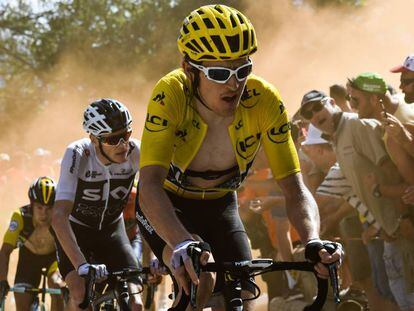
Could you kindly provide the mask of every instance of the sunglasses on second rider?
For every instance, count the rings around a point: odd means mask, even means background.
[[[249,76],[252,71],[252,67],[253,63],[249,58],[248,62],[244,64],[233,70],[229,68],[223,67],[207,67],[194,63],[190,61],[188,63],[195,68],[203,72],[206,78],[211,81],[218,83],[223,84],[227,83],[230,78],[234,75],[239,82],[243,81]]]
[[[125,143],[128,142],[129,139],[132,133],[132,131],[130,130],[115,135],[107,136],[100,137],[98,138],[101,143],[112,146],[118,146],[121,142]]]

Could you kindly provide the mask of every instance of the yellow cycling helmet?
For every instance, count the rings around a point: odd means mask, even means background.
[[[233,60],[253,54],[257,49],[256,37],[254,28],[250,21],[241,13],[236,9],[223,5],[205,5],[193,11],[185,18],[177,41],[180,52],[195,61],[204,61]]]
[[[29,189],[28,193],[29,199],[33,202],[37,202],[43,205],[48,205],[50,206],[54,204],[56,190],[56,186],[54,181],[52,178],[45,176],[39,178],[32,183]]]

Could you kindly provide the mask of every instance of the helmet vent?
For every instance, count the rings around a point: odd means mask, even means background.
[[[197,10],[197,13],[201,15],[205,14],[205,12],[204,11],[200,9],[201,10]]]
[[[213,52],[213,49],[206,38],[204,37],[200,37],[200,39],[205,47],[207,48],[210,53]]]
[[[241,24],[245,24],[245,22],[241,15],[239,14],[237,14],[237,16]]]
[[[233,36],[226,36],[227,41],[230,48],[233,53],[237,52],[239,49],[240,42],[239,35],[237,34]]]
[[[234,17],[232,13],[230,16],[231,23],[233,28],[235,28],[237,26],[236,19],[235,21]]]
[[[214,35],[212,36],[211,37],[211,38],[213,41],[215,45],[220,53],[225,53],[226,51],[224,46],[221,40],[220,36]]]
[[[187,34],[189,33],[189,31],[187,27],[186,28],[186,24],[185,26],[184,24],[182,28],[184,33]]]
[[[251,29],[251,44],[252,46],[255,45],[255,40],[256,42],[255,35],[254,30],[253,32]]]
[[[220,26],[221,29],[225,29],[226,28],[224,23],[223,22],[220,18],[216,18],[217,21]]]
[[[198,53],[199,52],[189,41],[185,46],[194,52]]]
[[[196,40],[192,39],[191,42],[198,50],[198,51],[202,52],[203,51],[202,47],[198,44]]]
[[[197,23],[195,21],[191,23],[192,26],[194,30],[199,30],[200,29]]]
[[[214,25],[213,24],[209,18],[203,18],[203,21],[207,28],[210,29],[214,29]]]
[[[217,4],[214,8],[215,10],[222,14],[224,13],[220,6],[218,5]]]
[[[249,38],[248,39],[249,35],[249,31],[248,30],[244,30],[243,33],[243,50],[246,50],[248,48]]]

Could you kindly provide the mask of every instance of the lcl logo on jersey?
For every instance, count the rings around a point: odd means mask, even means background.
[[[100,201],[104,199],[103,196],[102,189],[84,189],[83,192],[82,198],[83,200],[94,201]],[[117,200],[122,200],[126,199],[129,193],[129,189],[123,186],[119,186],[111,191],[110,192],[110,196]]]
[[[151,115],[148,113],[146,118],[145,129],[146,129],[151,132],[158,132],[162,131],[166,129],[168,125],[168,120],[162,118],[156,115]]]
[[[246,87],[242,95],[240,103],[244,108],[253,108],[258,102],[258,100],[256,100],[248,101],[248,100],[258,96],[261,95],[256,89],[249,89]]]
[[[267,135],[270,140],[275,143],[278,144],[287,142],[289,138],[289,134],[291,127],[290,122],[288,122],[279,127],[274,127],[267,131]]]
[[[251,157],[256,153],[260,140],[261,135],[262,134],[258,133],[255,135],[251,135],[242,140],[238,140],[236,144],[236,150],[239,156],[243,158],[243,159],[247,159]]]

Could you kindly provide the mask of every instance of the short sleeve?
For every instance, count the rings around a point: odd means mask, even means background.
[[[263,98],[267,101],[263,105],[263,109],[260,114],[262,119],[259,123],[262,127],[261,131],[262,135],[262,141],[274,178],[279,179],[283,178],[295,173],[300,172],[300,167],[297,152],[291,134],[291,128],[285,107],[277,91],[272,88],[267,89],[268,94]]]
[[[7,230],[4,236],[3,243],[6,243],[11,245],[16,248],[20,232],[23,228],[23,220],[22,216],[20,212],[14,212],[11,219]]]
[[[56,195],[56,201],[63,200],[68,200],[74,202],[75,198],[78,179],[78,173],[82,155],[82,149],[80,145],[76,143],[72,143],[66,150],[62,160],[59,181],[57,186]]]
[[[147,109],[147,114],[141,142],[140,168],[152,165],[158,165],[168,169],[173,155],[175,134],[180,114],[179,107],[181,101],[185,100],[182,85],[177,81],[172,78],[165,77],[158,82],[153,91]]]

